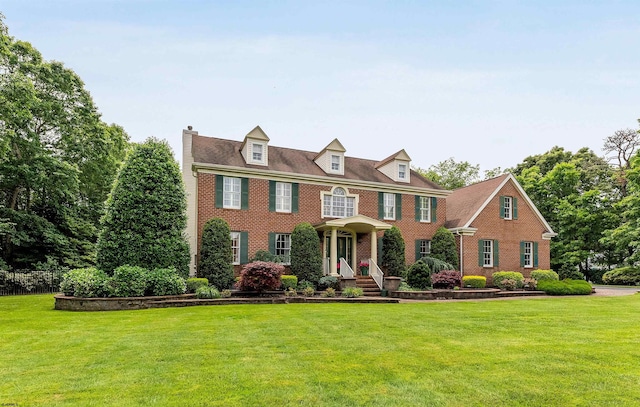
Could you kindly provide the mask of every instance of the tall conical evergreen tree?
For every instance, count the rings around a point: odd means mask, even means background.
[[[459,268],[459,258],[455,238],[451,231],[443,227],[437,229],[431,242],[431,250],[430,257],[432,257],[447,262],[454,266],[456,270]]]
[[[405,256],[405,244],[400,229],[394,225],[391,229],[385,230],[382,239],[382,253],[381,264],[386,270],[386,276],[403,276],[406,267]]]
[[[189,270],[189,248],[184,232],[186,225],[186,196],[179,167],[167,142],[151,138],[143,143],[136,145],[121,169],[107,201],[105,214],[101,221],[102,229],[99,236],[97,248],[97,266],[109,274],[120,265],[138,266],[150,269],[174,267],[182,277],[187,277]]]

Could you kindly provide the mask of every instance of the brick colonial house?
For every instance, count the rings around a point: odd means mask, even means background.
[[[504,270],[521,272],[525,277],[529,277],[532,270],[539,269],[550,269],[550,239],[556,235],[512,174],[504,174],[498,177],[455,190],[447,199],[446,227],[454,233],[460,253],[460,266],[464,275],[484,275],[490,285],[492,272]]]
[[[403,232],[408,262],[428,252],[431,238],[437,229],[445,224],[446,196],[450,193],[410,169],[411,158],[402,150],[380,161],[348,157],[343,145],[336,139],[321,150],[314,152],[271,146],[267,136],[258,125],[240,141],[200,136],[196,131],[183,130],[183,176],[187,193],[188,235],[192,254],[191,273],[195,274],[197,253],[204,224],[211,218],[220,217],[229,222],[236,266],[245,263],[259,250],[266,250],[287,260],[290,248],[290,234],[299,222],[310,222],[321,236],[325,274],[338,275],[338,269],[345,274],[345,264],[355,271],[360,260],[377,264],[379,240],[384,231],[395,225]]]
[[[554,234],[512,176],[504,176],[452,192],[444,189],[410,169],[411,159],[403,149],[380,161],[348,157],[343,145],[336,138],[320,151],[307,151],[271,146],[269,138],[258,125],[240,141],[201,136],[194,130],[183,130],[183,175],[187,196],[187,233],[191,250],[191,274],[195,275],[198,249],[204,224],[210,219],[217,217],[225,219],[230,226],[236,271],[260,250],[267,250],[287,261],[290,249],[290,234],[299,222],[309,222],[315,227],[321,239],[325,274],[348,275],[349,271],[357,271],[359,261],[369,261],[375,274],[382,233],[394,225],[400,229],[405,242],[407,263],[412,263],[430,251],[430,241],[438,228],[446,225],[457,234],[462,256],[463,273],[489,275],[498,269],[529,270],[529,266],[509,268],[517,259],[518,242],[525,241],[526,250],[534,250],[528,256],[542,268],[549,268],[549,238]],[[511,198],[513,219],[509,224],[498,216],[499,193]],[[478,242],[491,242],[492,263],[478,267]],[[521,202],[518,213],[515,204]]]

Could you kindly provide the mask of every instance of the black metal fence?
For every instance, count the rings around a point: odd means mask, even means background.
[[[0,270],[0,296],[12,295],[33,294],[56,293],[60,292],[59,286],[63,275],[66,270],[49,270],[45,271],[23,270],[14,270],[8,271]]]

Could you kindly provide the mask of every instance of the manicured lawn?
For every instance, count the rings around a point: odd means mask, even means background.
[[[197,307],[132,311],[77,313],[53,310],[53,296],[0,297],[0,404],[35,405],[156,406],[365,406],[608,406],[640,405],[640,295],[621,297],[585,297],[473,302],[386,304],[248,305]]]

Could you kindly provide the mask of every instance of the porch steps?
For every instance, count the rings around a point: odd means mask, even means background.
[[[356,287],[362,288],[364,296],[371,297],[377,296],[381,296],[381,291],[377,284],[371,276],[366,276],[356,275]]]

